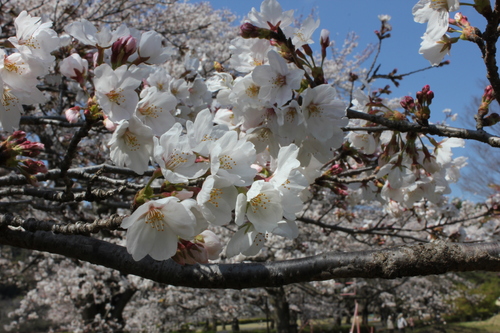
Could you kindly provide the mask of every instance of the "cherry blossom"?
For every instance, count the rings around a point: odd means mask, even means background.
[[[225,133],[222,137],[215,142],[210,153],[210,166],[212,175],[217,175],[229,181],[236,186],[250,186],[256,173],[255,169],[251,168],[251,164],[255,160],[256,152],[252,143],[244,140],[238,140],[237,133],[233,131],[230,131]]]
[[[269,25],[275,26],[279,25],[282,29],[283,28],[290,25],[293,21],[293,15],[294,11],[290,10],[283,12],[281,5],[275,0],[264,0],[260,7],[261,12],[257,12],[255,8],[252,8],[251,12],[248,15],[249,20],[255,25],[264,28],[269,28]]]
[[[195,219],[193,214],[175,197],[169,197],[157,200],[150,201],[142,205],[130,216],[123,221],[121,227],[127,230],[127,251],[132,254],[134,260],[139,260],[143,258],[148,254],[155,260],[165,260],[173,256],[177,249],[177,245],[178,237],[185,239],[191,239],[194,235]]]
[[[177,99],[172,95],[168,93],[158,91],[156,87],[141,91],[141,100],[138,102],[135,114],[144,124],[150,127],[155,135],[160,136],[172,127],[175,123],[175,119],[173,115],[175,112],[177,103]]]
[[[234,210],[236,203],[236,198],[238,194],[236,187],[229,181],[217,175],[213,176],[212,175],[207,177],[197,197],[197,201],[204,216],[210,223],[217,225],[223,225],[229,223],[232,219],[232,211]]]
[[[440,39],[435,40],[430,38],[426,33],[422,38],[422,41],[420,45],[419,53],[423,55],[433,66],[439,65],[443,59],[445,55],[449,54],[451,49],[452,41],[447,35],[443,35]]]
[[[103,26],[100,31],[90,22],[84,19],[76,22],[71,23],[65,27],[65,31],[85,45],[90,45],[95,47],[106,48],[110,47],[119,37],[125,36],[130,34],[128,28],[124,24],[120,26],[117,30],[113,31],[107,26]]]
[[[50,53],[60,47],[60,43],[59,38],[54,30],[50,29],[52,25],[52,21],[42,22],[44,20],[39,17],[33,17],[25,11],[22,11],[14,22],[16,29],[16,37],[10,37],[9,40],[20,52],[35,57],[41,61],[50,63],[55,59]]]
[[[334,89],[328,85],[320,85],[313,88],[308,88],[304,93],[304,99],[301,107],[303,112],[306,125],[308,130],[314,137],[320,141],[325,141],[332,138],[334,132],[333,127],[339,127],[346,122],[340,119],[345,116],[345,103],[339,99],[335,99],[336,94]]]
[[[204,174],[208,168],[207,163],[202,162],[196,163],[197,157],[190,147],[188,136],[181,134],[183,129],[180,123],[175,123],[173,127],[162,135],[159,139],[155,137],[154,159],[161,169],[163,175],[167,181],[174,183],[185,183],[192,179],[197,178]]]
[[[300,47],[305,44],[311,44],[315,42],[311,38],[313,34],[320,24],[320,20],[315,20],[310,16],[308,16],[301,25],[299,29],[295,28],[287,27],[283,29],[285,34],[292,38],[292,42],[296,47]]]
[[[448,28],[449,12],[459,10],[460,4],[458,0],[419,0],[419,2],[413,7],[412,12],[414,16],[414,20],[419,23],[428,23],[426,33],[428,40],[433,41],[440,40],[442,36],[446,33]]]
[[[258,97],[261,99],[270,101],[271,103],[275,102],[280,106],[286,103],[293,95],[293,89],[298,89],[300,86],[300,82],[304,73],[304,71],[300,69],[290,69],[284,59],[275,51],[270,51],[267,55],[269,59],[269,65],[262,65],[255,68],[252,74],[252,78],[255,83],[260,86]]]
[[[110,155],[111,159],[116,165],[129,167],[137,173],[142,175],[148,168],[148,164],[153,152],[153,134],[151,128],[145,125],[136,117],[132,117],[131,119],[120,121],[111,139],[108,144],[110,147]]]
[[[97,100],[104,112],[113,122],[117,122],[130,119],[134,112],[139,101],[139,97],[135,91],[141,82],[137,74],[132,71],[125,66],[121,66],[114,70],[107,64],[102,64],[95,69],[95,76],[94,81]]]

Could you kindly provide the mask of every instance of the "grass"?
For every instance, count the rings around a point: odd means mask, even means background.
[[[437,325],[415,329],[414,333],[500,333],[500,315],[497,315],[485,321],[478,321],[459,323],[454,323],[447,325]]]
[[[406,333],[500,333],[500,315],[497,315],[485,321],[479,321],[459,323],[453,323],[445,325],[437,325],[415,328],[414,332],[408,329],[407,328]],[[265,322],[252,322],[250,323],[240,324],[240,330],[243,332],[261,333],[266,333],[266,326]],[[315,322],[314,332],[320,332],[320,326],[329,326],[323,321],[319,320]],[[226,325],[226,332],[230,332],[231,325]],[[310,332],[309,327],[306,327],[303,332]],[[222,327],[218,326],[218,332],[222,332]],[[386,333],[386,330],[379,330],[380,333]],[[325,332],[329,332],[327,328]]]

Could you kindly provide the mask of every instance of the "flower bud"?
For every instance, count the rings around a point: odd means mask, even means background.
[[[128,58],[134,53],[136,52],[137,48],[137,42],[135,38],[130,35],[118,38],[118,40],[113,43],[112,48],[111,63],[114,69],[127,62]]]
[[[415,104],[414,99],[410,96],[406,96],[401,100],[400,104],[405,110],[412,113],[413,112],[415,108]]]
[[[312,56],[313,54],[313,52],[311,48],[308,44],[304,44],[302,47],[305,52],[308,56]]]
[[[494,99],[495,101],[495,93],[491,85],[489,85],[485,88],[481,101],[481,103],[478,109],[478,115],[482,117],[486,115],[489,111],[489,106]]]
[[[322,29],[321,31],[320,40],[321,52],[323,60],[325,57],[326,59],[326,50],[330,45],[330,37],[329,39],[330,34],[329,30],[325,29]]]
[[[88,61],[80,57],[77,53],[73,53],[68,57],[63,60],[60,65],[60,70],[61,74],[76,81],[81,84],[83,84],[87,75],[88,71]]]
[[[40,161],[36,161],[29,159],[25,159],[27,160],[24,160],[19,164],[19,168],[32,175],[39,173],[47,173],[48,171],[47,167],[45,166],[44,162]]]
[[[248,22],[246,22],[240,26],[240,36],[244,38],[251,38],[270,39],[271,37],[272,31],[268,29],[260,28]]]
[[[79,106],[75,106],[75,107],[70,108],[65,111],[65,116],[69,123],[77,123],[80,117],[80,112],[81,108]]]

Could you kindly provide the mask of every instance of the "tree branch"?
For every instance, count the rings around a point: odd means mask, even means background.
[[[396,121],[387,119],[381,116],[373,115],[358,111],[347,109],[347,117],[350,119],[363,119],[386,127],[392,130],[403,132],[412,132],[436,135],[444,137],[454,137],[478,141],[486,143],[493,147],[500,147],[500,137],[495,136],[482,130],[472,130],[450,127],[451,126],[435,125],[422,126],[416,123],[412,123],[404,121]]]
[[[91,237],[76,235],[64,235],[46,231],[14,230],[4,225],[0,227],[0,244],[54,253],[118,270],[124,274],[132,274],[170,285],[198,288],[229,288],[238,289],[262,287],[272,287],[301,282],[327,280],[337,278],[384,278],[389,279],[410,276],[441,274],[453,271],[470,271],[477,270],[500,271],[500,243],[480,244],[472,244],[437,242],[369,251],[362,251],[346,253],[338,252],[331,252],[300,259],[263,263],[217,264],[181,266],[171,260],[159,262],[147,257],[137,262],[133,260],[124,247]]]

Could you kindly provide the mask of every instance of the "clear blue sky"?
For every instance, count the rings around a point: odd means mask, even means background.
[[[280,3],[284,10],[294,9],[296,18],[301,15],[306,18],[314,8],[321,21],[320,26],[314,37],[315,42],[319,40],[319,33],[322,28],[328,29],[337,45],[341,45],[347,33],[354,31],[359,37],[359,48],[360,52],[368,43],[376,43],[377,39],[373,32],[380,28],[379,14],[389,14],[392,18],[390,22],[393,28],[391,38],[385,39],[379,61],[382,65],[379,73],[386,74],[396,67],[401,74],[429,66],[429,62],[418,53],[420,41],[427,25],[413,22],[412,8],[417,1],[396,0],[283,0]],[[449,108],[460,117],[466,117],[466,107],[470,104],[473,97],[481,96],[484,88],[479,85],[485,78],[485,70],[478,47],[471,42],[460,41],[451,48],[451,55],[444,58],[451,61],[450,65],[418,73],[404,79],[399,88],[393,88],[393,96],[415,95],[425,84],[430,84],[435,96],[431,109],[431,123],[443,120],[442,109]],[[215,9],[228,8],[242,19],[254,6],[259,12],[261,1],[255,0],[209,0]],[[468,18],[472,25],[484,30],[485,20],[469,6],[462,6],[460,11]],[[461,192],[457,186],[453,186],[453,196],[472,199],[470,194]],[[455,149],[456,156],[465,154],[464,149]],[[459,121],[450,123],[451,126],[465,126]],[[385,86],[386,81],[379,80],[375,85]]]

